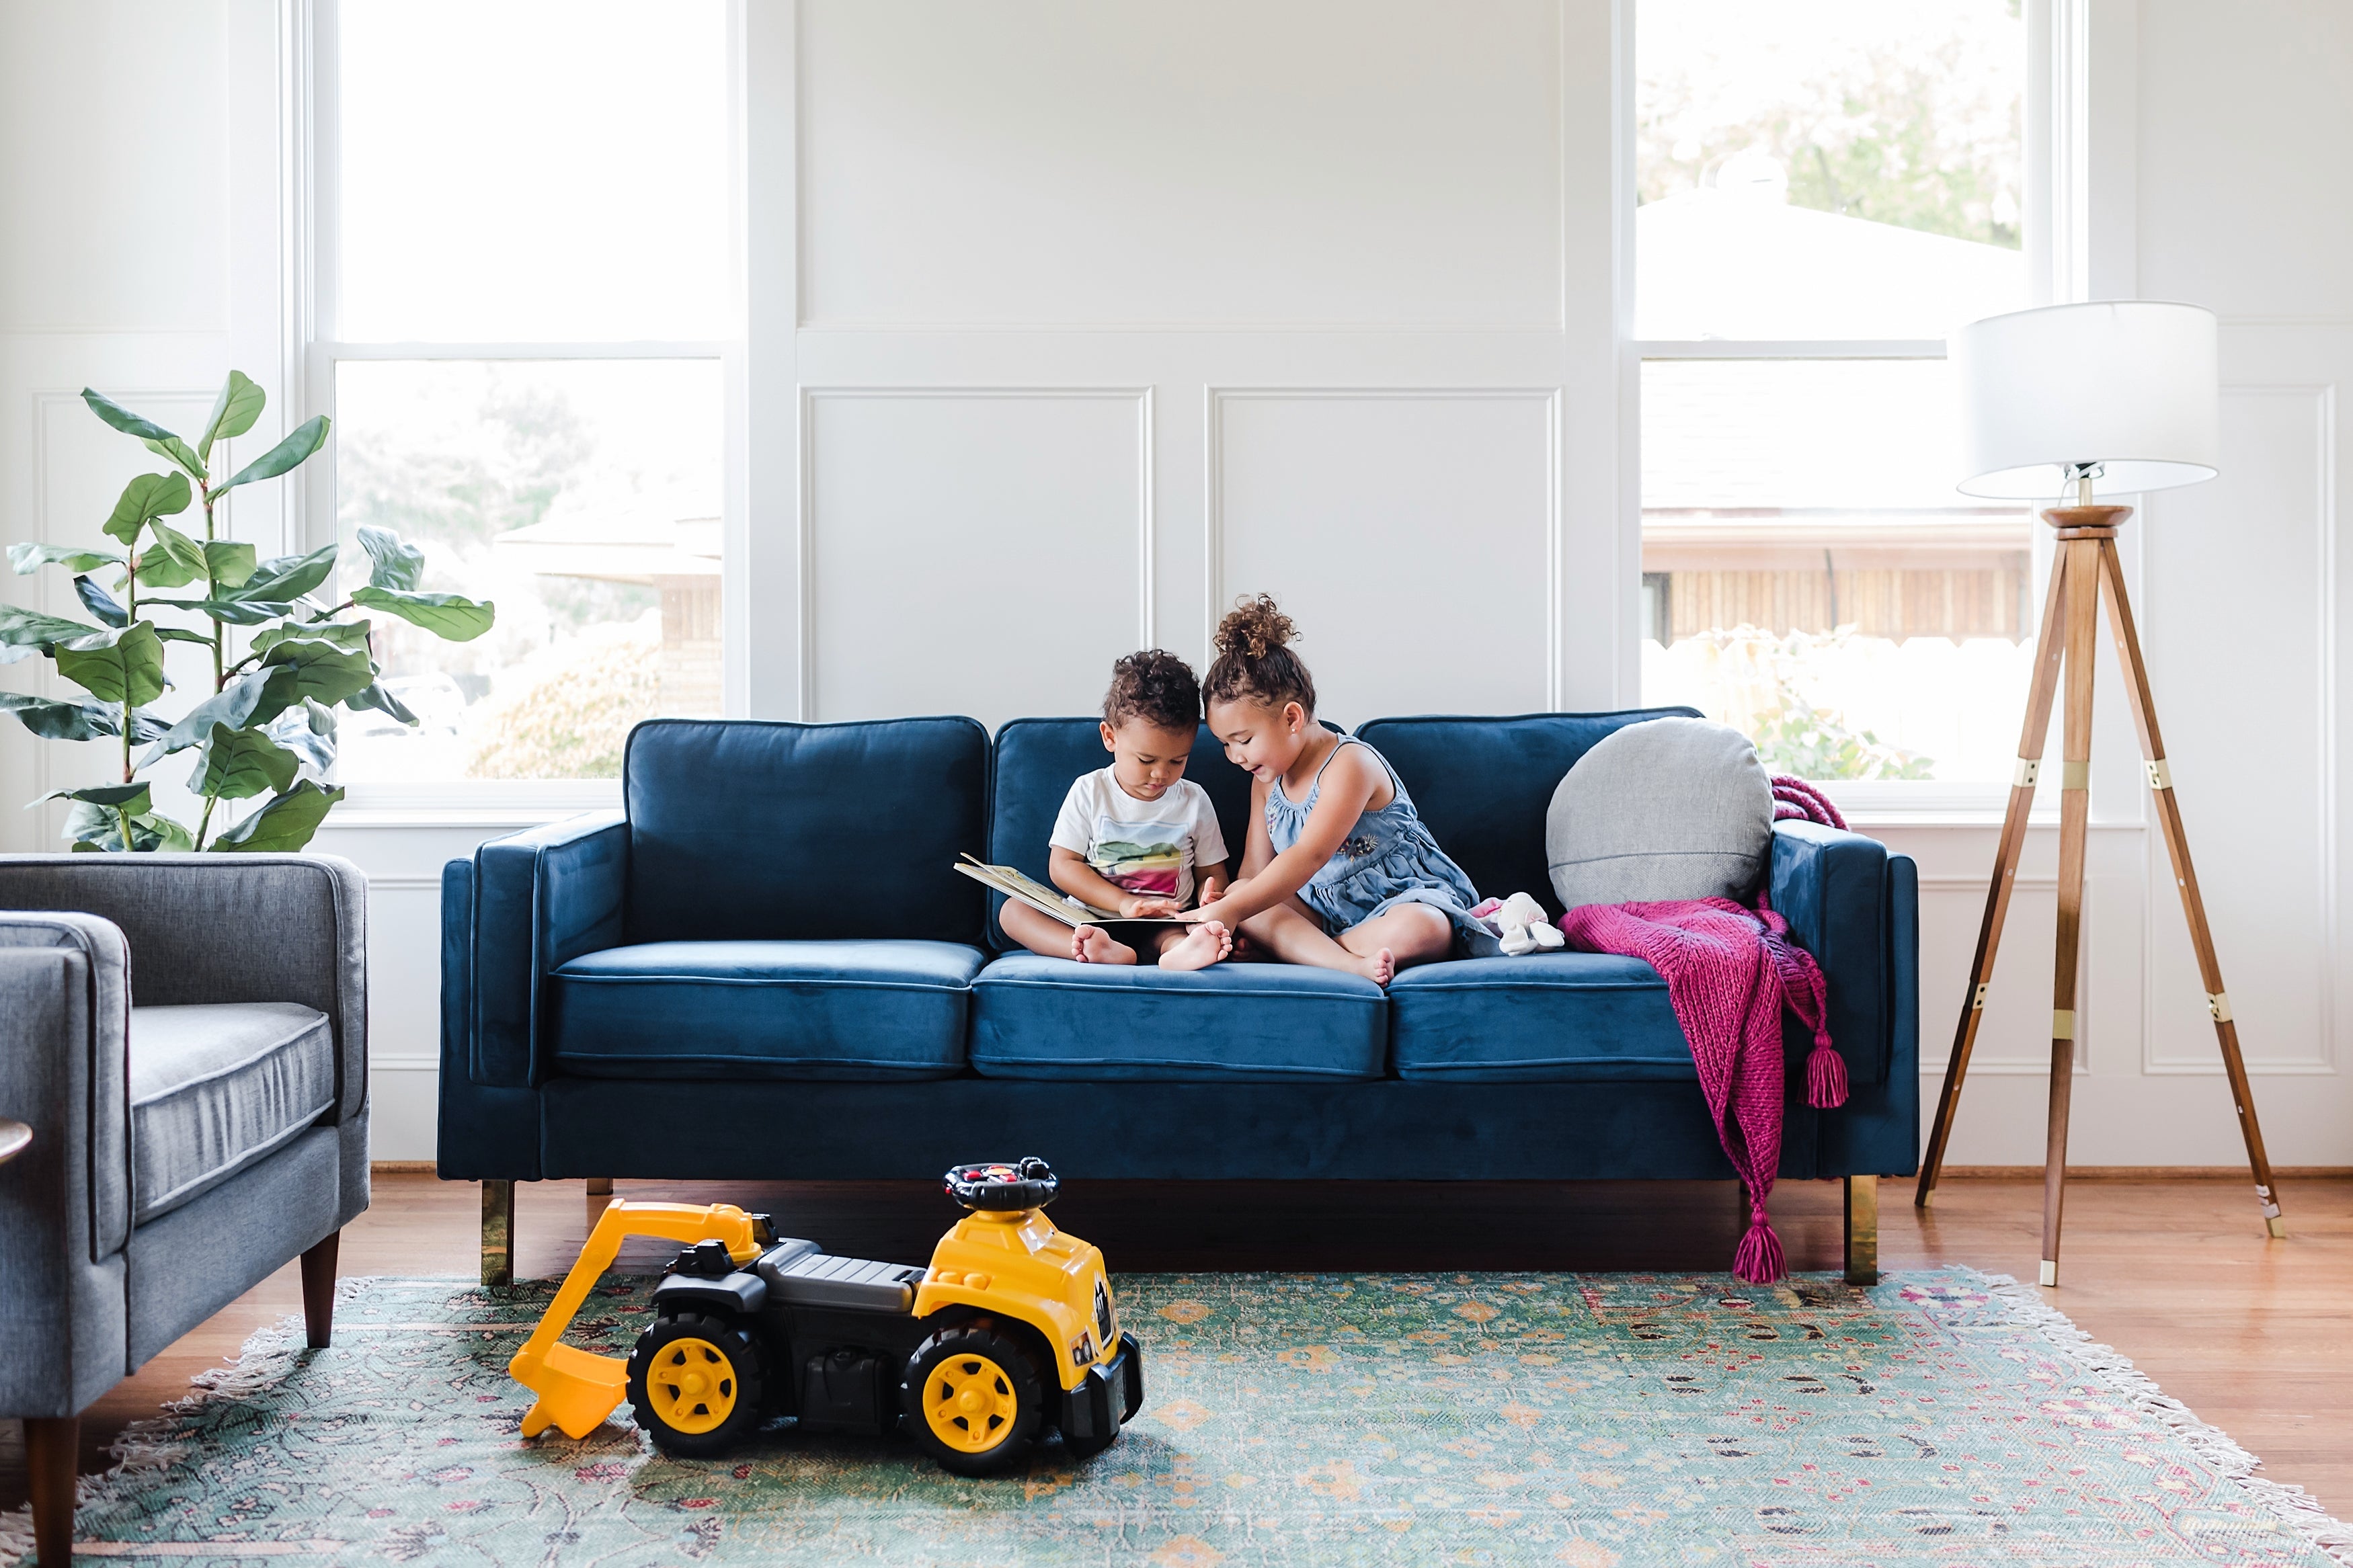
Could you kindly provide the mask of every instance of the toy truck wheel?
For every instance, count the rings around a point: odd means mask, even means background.
[[[710,1457],[723,1453],[756,1427],[762,1417],[765,1379],[759,1349],[750,1334],[735,1324],[716,1316],[690,1314],[659,1320],[640,1335],[628,1364],[628,1394],[638,1421],[662,1452],[681,1457]]]
[[[1044,1396],[1042,1382],[1030,1352],[1020,1341],[985,1318],[934,1334],[911,1357],[905,1380],[908,1422],[917,1444],[949,1472],[971,1477],[989,1473],[1014,1460],[1029,1444],[1039,1426]]]

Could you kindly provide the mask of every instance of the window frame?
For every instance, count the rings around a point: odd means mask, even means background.
[[[722,712],[738,718],[749,712],[747,558],[749,501],[746,0],[725,0],[727,336],[698,339],[447,341],[347,339],[341,335],[340,0],[293,0],[290,22],[283,145],[285,319],[280,329],[288,349],[283,374],[290,401],[305,414],[334,416],[338,368],[346,362],[701,360],[718,363],[722,385]],[[576,811],[620,805],[620,780],[488,780],[345,781],[349,793],[336,820],[349,826],[396,826],[411,822],[524,826]],[[337,539],[335,442],[299,473],[287,531],[306,551]]]
[[[2022,132],[2021,226],[2028,289],[2021,308],[2087,300],[2089,211],[2086,171],[2090,0],[2024,0],[2027,51]],[[1635,337],[1638,66],[1636,44],[1639,0],[1618,0],[1618,299],[1621,431],[1625,432],[1620,492],[1625,589],[1630,605],[1621,656],[1628,705],[1640,704],[1641,613],[1641,367],[1649,360],[1940,360],[1947,356],[1940,339],[1645,339]],[[1815,780],[1843,814],[1882,824],[1999,820],[2010,786],[2000,782]],[[2047,530],[2032,531],[2032,601],[2039,607],[2047,587],[2053,546]]]

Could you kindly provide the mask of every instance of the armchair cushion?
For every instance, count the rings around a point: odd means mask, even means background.
[[[968,986],[985,957],[977,948],[949,942],[873,940],[663,942],[609,948],[579,955],[555,970],[550,986],[555,1070],[579,1076],[670,1079],[920,1079],[951,1076],[963,1069]]]
[[[133,1006],[129,1013],[128,1083],[132,1120],[133,1226],[143,1226],[226,1181],[290,1142],[332,1109],[335,1096],[335,1049],[329,1018],[315,1009],[290,1002]]]

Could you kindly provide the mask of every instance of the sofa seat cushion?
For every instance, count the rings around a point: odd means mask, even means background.
[[[1271,963],[1228,963],[1193,972],[1167,972],[1152,965],[1099,965],[1017,952],[989,963],[974,984],[971,1065],[983,1077],[1085,1080],[1234,1081],[1349,1081],[1384,1076],[1388,1027],[1387,1005],[1380,989],[1360,977],[1322,969]]]
[[[952,1076],[963,1069],[969,984],[985,959],[979,949],[960,943],[896,939],[663,942],[609,948],[581,955],[555,970],[550,983],[554,1060],[559,1071],[585,1076],[667,1079],[921,1079]]]
[[[1390,990],[1392,1055],[1399,1079],[1453,1082],[1589,1080],[1616,1081],[1697,1078],[1687,1043],[1671,1007],[1664,980],[1652,966],[1635,958],[1570,952],[1431,963],[1398,974]]]
[[[332,1109],[336,1089],[335,1047],[330,1020],[316,1009],[286,1002],[134,1006],[128,1015],[128,1089],[131,1116],[134,1227],[185,1205],[289,1142]]]

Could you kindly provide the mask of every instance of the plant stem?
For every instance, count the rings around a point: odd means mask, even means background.
[[[131,695],[126,682],[120,718],[122,782],[127,784],[132,782],[134,771],[132,757],[133,722]],[[136,569],[138,558],[135,552],[127,552],[126,627],[137,625],[138,601]],[[123,852],[130,853],[134,851],[130,815],[124,806],[118,805],[117,814]]]
[[[204,805],[195,839],[193,852],[203,852],[208,829],[209,820],[217,798],[208,795],[204,796]]]
[[[224,688],[226,681],[224,664],[225,624],[215,621],[211,643],[216,695]],[[205,523],[206,542],[212,542],[215,538],[215,495],[207,480],[201,481]],[[218,584],[214,575],[211,557],[208,551],[206,555],[206,570],[207,599],[217,601],[219,595]]]

